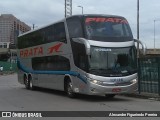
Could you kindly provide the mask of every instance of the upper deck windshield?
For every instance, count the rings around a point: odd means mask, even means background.
[[[133,40],[133,36],[132,35],[131,30],[127,21],[127,20],[121,17],[86,17],[85,20],[85,24],[86,38],[88,39],[100,41],[117,42],[128,41]]]

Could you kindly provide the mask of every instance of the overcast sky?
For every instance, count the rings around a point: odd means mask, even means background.
[[[0,14],[12,14],[16,17],[30,26],[32,26],[34,23],[36,27],[40,27],[64,18],[64,0],[0,0]],[[72,0],[73,14],[81,14],[81,8],[80,8],[76,6],[80,5],[84,7],[84,14],[108,14],[119,15],[125,17],[129,22],[135,39],[137,36],[136,32],[137,16],[137,0]],[[156,40],[156,48],[160,48],[160,20],[160,7],[160,0],[139,0],[140,2],[140,40],[141,40],[146,43],[147,47],[149,48],[153,48],[154,44],[154,20],[158,20],[155,22],[156,26],[155,28],[156,34],[155,33]]]

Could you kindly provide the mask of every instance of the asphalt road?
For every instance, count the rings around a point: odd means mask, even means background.
[[[26,90],[25,87],[17,82],[17,74],[11,74],[13,75],[2,76],[1,74],[0,79],[0,111],[160,111],[160,101],[156,101],[151,99],[143,99],[130,97],[122,96],[115,96],[115,98],[109,99],[104,98],[106,97],[88,96],[81,95],[76,98],[77,99],[72,99],[67,97],[64,92],[56,91],[52,90],[42,89],[35,91]],[[74,120],[80,120],[78,119],[89,120],[99,120],[104,119],[104,120],[108,119],[108,118],[88,117],[87,118],[83,117],[84,118],[74,118]],[[56,119],[61,120],[65,118],[55,118],[35,118],[32,120],[51,119],[55,120]],[[150,119],[148,116],[147,118],[143,117],[144,118],[139,118],[139,120],[143,119],[145,120],[160,119],[158,118],[154,118]],[[68,117],[64,119],[66,120],[70,120],[72,118]],[[122,120],[124,120],[122,117],[117,119]],[[114,116],[113,118],[109,118],[111,120],[116,118]],[[11,118],[14,119],[19,119],[17,118]],[[2,119],[7,119],[8,118],[4,118]],[[24,118],[22,119],[26,119],[28,118]],[[128,118],[124,118],[126,119],[130,119]]]

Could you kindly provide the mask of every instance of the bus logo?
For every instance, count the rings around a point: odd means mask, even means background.
[[[124,19],[120,18],[98,18],[94,17],[96,18],[86,18],[85,23],[96,22],[107,22],[120,23],[128,24],[128,21]]]
[[[38,47],[30,48],[22,50],[20,50],[20,57],[21,57],[25,58],[34,56],[43,55],[43,47],[41,46]]]
[[[53,46],[48,49],[49,53],[48,51],[48,54],[52,54],[54,51],[57,52],[61,52],[63,51],[59,51],[59,50],[62,45],[62,43],[60,43],[58,44]]]

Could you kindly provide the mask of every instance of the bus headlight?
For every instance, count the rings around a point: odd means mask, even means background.
[[[137,83],[137,79],[133,79],[132,82],[133,83]]]
[[[95,84],[102,85],[104,83],[102,81],[90,79],[90,82]]]

